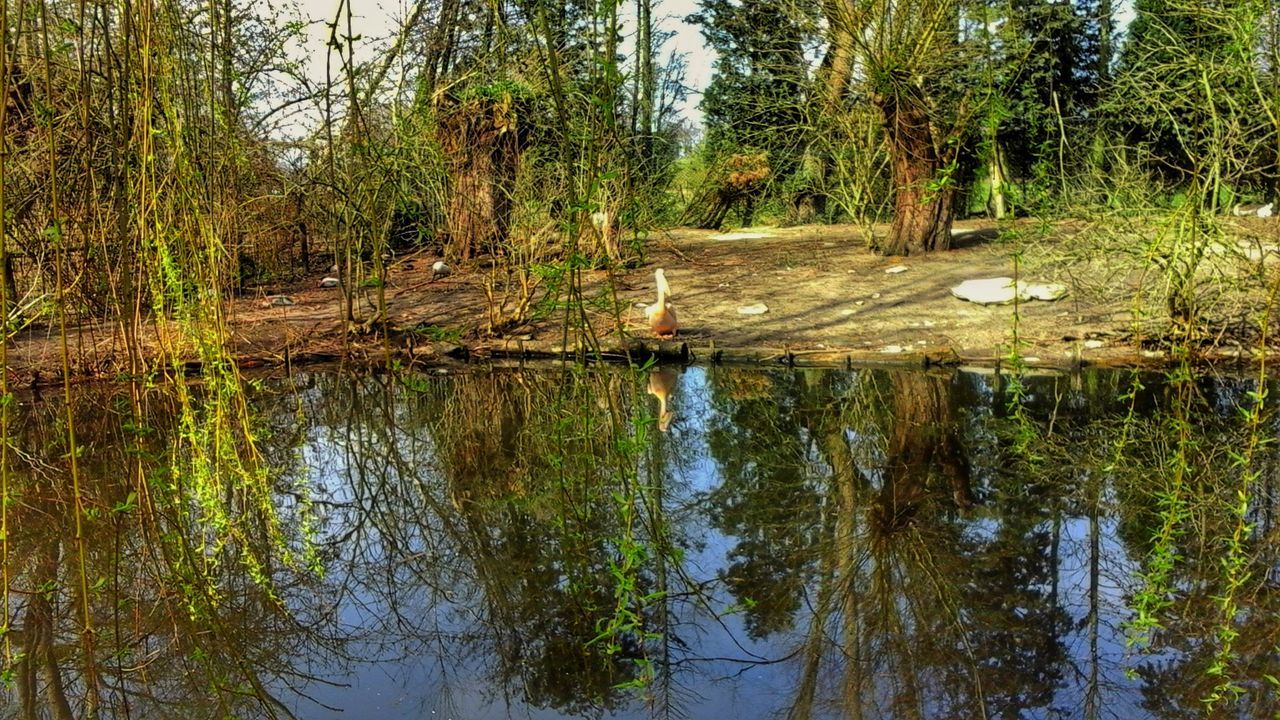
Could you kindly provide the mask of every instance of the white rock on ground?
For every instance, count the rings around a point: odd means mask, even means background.
[[[1019,282],[1016,287],[1012,278],[1006,277],[967,280],[951,288],[951,293],[957,298],[984,305],[995,304],[1006,304],[1012,302],[1016,297],[1021,300],[1035,300],[1052,301],[1060,299],[1068,293],[1064,285],[1056,283],[1043,283],[1031,284]]]
[[[322,288],[332,288],[340,286],[340,281],[337,277],[326,277],[319,281],[318,286]]]
[[[1014,286],[1014,280],[1009,277],[997,277],[993,278],[966,280],[950,289],[952,295],[958,298],[979,304],[1006,304],[1012,302],[1015,298],[1017,291]]]
[[[1060,299],[1067,294],[1067,289],[1064,285],[1057,283],[1040,283],[1026,285],[1021,298],[1045,301],[1055,301]]]
[[[763,302],[741,307],[737,309],[738,314],[745,315],[761,315],[768,312],[768,308]]]
[[[905,272],[909,269],[908,266],[902,265],[896,265],[888,268],[884,271],[887,274],[896,274],[900,273]]]
[[[1251,204],[1238,204],[1232,207],[1232,215],[1239,217],[1254,216],[1261,218],[1267,218],[1272,217],[1274,210],[1274,203],[1268,203],[1263,205]]]

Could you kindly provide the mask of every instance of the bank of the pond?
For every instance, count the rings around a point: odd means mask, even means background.
[[[593,355],[598,348],[607,359],[658,357],[665,360],[810,365],[995,365],[1008,358],[1016,338],[1027,365],[1049,367],[1162,365],[1170,358],[1155,340],[1165,334],[1160,292],[1142,289],[1153,282],[1133,268],[1120,268],[1107,256],[1070,260],[1071,252],[1054,249],[1080,230],[1079,222],[1059,225],[1029,248],[998,240],[994,224],[973,220],[957,224],[955,250],[909,258],[877,256],[866,248],[865,229],[849,225],[764,228],[728,233],[684,229],[649,238],[647,264],[609,277],[604,271],[583,272],[583,314],[597,333],[592,341],[564,329],[564,311],[543,304],[532,321],[499,335],[486,334],[495,293],[507,276],[480,263],[458,267],[445,277],[433,277],[432,257],[422,254],[399,257],[389,267],[385,292],[389,332],[360,334],[342,319],[341,288],[319,288],[320,275],[268,288],[229,304],[228,327],[237,359],[245,366],[304,364],[345,359],[358,363],[435,364],[453,359],[534,358]],[[950,289],[968,279],[1017,275],[1027,281],[1061,283],[1069,290],[1063,300],[980,306],[954,297]],[[130,367],[120,328],[101,325],[80,328],[70,342],[75,374],[87,377],[113,375]],[[62,367],[57,332],[48,328],[26,333],[10,348],[10,371],[19,382],[57,377]],[[654,299],[653,269],[663,267],[672,286],[681,328],[677,342],[659,342],[644,325],[643,304]],[[1222,333],[1202,350],[1205,361],[1250,362],[1258,357],[1255,349],[1230,344],[1231,333]],[[160,338],[151,326],[143,329],[145,353],[183,341],[177,337]],[[361,316],[371,316],[376,290],[355,292]],[[262,301],[267,294],[286,294],[294,304],[279,306]],[[1215,321],[1223,328],[1242,313],[1236,309]],[[608,308],[624,307],[620,324]]]

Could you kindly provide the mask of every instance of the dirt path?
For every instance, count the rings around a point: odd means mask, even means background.
[[[624,301],[633,343],[701,359],[787,360],[833,364],[952,362],[992,364],[1007,354],[1015,325],[1012,305],[981,306],[954,298],[949,289],[967,279],[1014,275],[1010,249],[991,240],[995,233],[990,222],[957,222],[954,251],[911,258],[884,258],[867,251],[860,227],[812,226],[749,229],[731,234],[682,229],[653,238],[648,264],[619,277],[617,296]],[[387,348],[402,356],[430,359],[458,346],[471,355],[562,352],[562,314],[554,313],[497,339],[481,335],[486,322],[485,269],[465,267],[445,278],[431,279],[431,257],[419,256],[398,260],[388,273],[388,320],[397,329],[432,326],[443,330],[397,334],[389,344],[379,340],[346,341],[340,314],[340,290],[316,287],[319,276],[270,290],[291,296],[295,305],[263,308],[260,298],[243,298],[231,303],[229,325],[237,355],[248,365],[333,359],[345,353],[378,357]],[[1132,342],[1130,304],[1090,300],[1074,288],[1062,301],[1021,303],[1018,328],[1029,364],[1062,367],[1083,363],[1116,364],[1159,362],[1158,353],[1140,351]],[[118,330],[91,325],[71,342],[78,374],[101,375],[128,367]],[[642,303],[653,301],[653,268],[665,267],[682,327],[677,342],[658,345],[643,323]],[[57,338],[46,330],[26,333],[10,350],[12,373],[55,375],[59,366]],[[605,309],[592,311],[605,348],[622,348]],[[1069,272],[1044,265],[1023,278],[1035,282],[1069,282]],[[584,296],[606,298],[603,271],[588,274]],[[768,310],[761,315],[743,315],[738,309],[762,302]],[[151,349],[159,342],[148,329]]]

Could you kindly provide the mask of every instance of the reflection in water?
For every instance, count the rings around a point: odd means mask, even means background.
[[[647,392],[657,398],[659,405],[659,409],[657,417],[657,427],[662,432],[667,432],[674,417],[668,406],[668,401],[678,382],[677,371],[669,367],[654,368],[649,374]]]
[[[803,718],[1184,717],[1204,714],[1204,700],[1230,680],[1231,692],[1215,709],[1224,716],[1273,717],[1280,709],[1273,677],[1280,676],[1276,533],[1275,450],[1264,444],[1247,475],[1230,452],[1248,444],[1249,382],[1201,382],[1192,405],[1175,405],[1187,392],[1117,374],[1029,378],[1022,412],[1010,414],[997,377],[970,373],[664,368],[642,372],[538,371],[359,377],[319,374],[263,384],[250,397],[253,433],[276,500],[272,513],[256,512],[232,484],[220,500],[246,511],[227,516],[204,513],[199,494],[183,494],[185,460],[174,451],[183,415],[163,388],[83,388],[74,400],[85,485],[83,584],[58,400],[28,398],[16,408],[8,513],[9,626],[4,717],[452,717],[562,716]],[[1245,533],[1239,534],[1237,489],[1248,482]],[[1241,560],[1249,572],[1228,576],[1223,557]],[[1222,598],[1230,594],[1236,611],[1224,622]],[[87,587],[90,633],[79,613]]]

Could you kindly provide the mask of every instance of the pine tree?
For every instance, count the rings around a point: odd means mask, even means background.
[[[765,152],[773,182],[784,181],[799,168],[806,141],[807,102],[809,91],[804,49],[814,9],[786,0],[705,0],[700,11],[688,20],[701,25],[704,37],[717,54],[716,70],[700,105],[706,117],[706,150],[713,159],[738,153]]]

